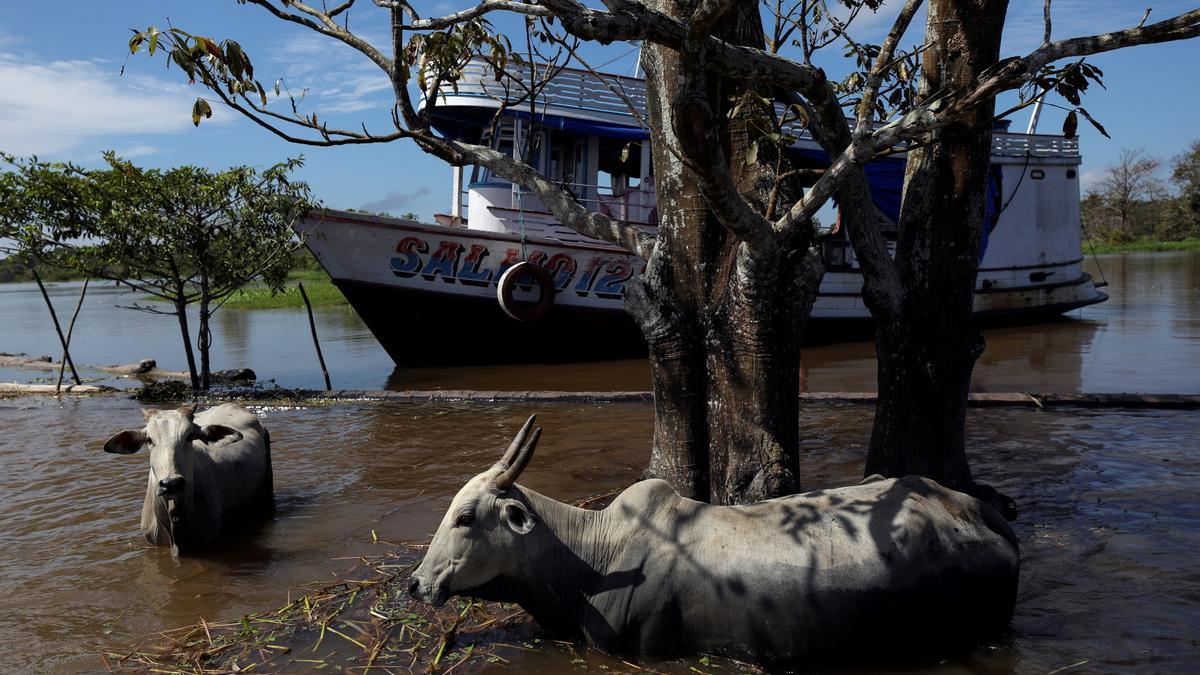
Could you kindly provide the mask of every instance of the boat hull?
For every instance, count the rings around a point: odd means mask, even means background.
[[[639,329],[623,309],[624,286],[643,270],[644,263],[627,252],[611,246],[470,230],[330,210],[305,221],[298,229],[306,234],[306,243],[396,364],[413,365],[545,362],[635,357],[647,350]],[[985,257],[975,304],[981,320],[1036,320],[1105,300],[1075,259],[1044,262],[1035,267],[989,268]],[[859,270],[848,267],[827,272],[806,331],[806,343],[870,337],[871,319],[859,295],[862,283]],[[552,308],[542,320],[526,322],[514,320],[502,311],[496,297],[496,282],[509,266],[526,259],[546,268],[556,289]],[[516,300],[535,303],[539,292],[531,285],[517,288]]]

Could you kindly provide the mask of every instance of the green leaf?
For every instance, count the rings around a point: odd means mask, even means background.
[[[1066,117],[1063,124],[1063,134],[1066,139],[1075,138],[1078,124],[1078,118],[1075,111],[1070,111]]]
[[[1083,115],[1088,122],[1090,123],[1104,136],[1111,139],[1111,137],[1103,126],[1096,120],[1083,108],[1078,108],[1079,113]]]
[[[212,110],[210,105],[204,98],[198,98],[194,104],[192,114],[192,121],[195,126],[199,126],[201,118],[211,118],[212,114]]]
[[[195,36],[195,40],[198,46],[206,52],[218,59],[222,59],[223,55],[218,45],[212,40],[208,38],[200,36]]]
[[[129,46],[130,54],[135,54],[139,51],[141,44],[145,41],[145,37],[143,33],[135,31],[135,33],[129,42]]]

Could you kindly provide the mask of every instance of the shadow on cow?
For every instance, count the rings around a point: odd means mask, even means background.
[[[971,644],[1004,631],[1013,612],[1019,568],[1018,544],[1006,521],[987,504],[923,478],[869,479],[856,486],[812,492],[743,506],[715,506],[683,498],[662,480],[647,480],[629,487],[602,511],[590,511],[565,505],[514,483],[529,462],[540,435],[530,418],[498,463],[468,482],[454,499],[408,588],[415,598],[437,605],[456,595],[520,603],[546,630],[616,652],[665,657],[701,652],[725,655],[774,666],[917,656]]]

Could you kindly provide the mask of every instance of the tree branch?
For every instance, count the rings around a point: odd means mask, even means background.
[[[485,0],[474,7],[441,17],[425,19],[417,19],[402,27],[406,30],[418,31],[429,30],[441,30],[485,15],[497,11],[505,11],[528,16],[536,16],[545,17],[552,16],[552,11],[545,6],[512,0]]]
[[[1047,65],[1061,59],[1087,56],[1134,46],[1180,40],[1200,36],[1200,8],[1157,23],[1093,36],[1079,37],[1045,44],[1023,58],[1015,57],[1000,62],[990,75],[982,79],[976,88],[948,103],[938,116],[947,119],[955,118],[965,111],[1005,91],[1019,87]]]
[[[390,73],[392,66],[391,60],[367,41],[339,25],[332,18],[352,4],[353,0],[329,13],[322,12],[298,0],[286,0],[285,5],[294,8],[314,19],[309,19],[277,8],[270,0],[244,0],[249,3],[261,7],[280,19],[301,25],[320,33],[339,40],[363,54],[386,72]]]
[[[856,117],[856,133],[861,135],[869,133],[872,114],[880,86],[892,64],[893,57],[897,44],[908,28],[914,15],[922,3],[922,0],[907,0],[884,42],[864,85]]]

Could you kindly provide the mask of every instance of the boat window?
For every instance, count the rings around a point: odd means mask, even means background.
[[[618,219],[633,222],[652,223],[657,219],[653,182],[649,176],[643,175],[643,146],[642,141],[606,138],[599,141],[598,173],[596,179],[595,210]]]
[[[512,121],[504,121],[499,125],[494,135],[491,126],[485,129],[481,138],[481,144],[489,146],[508,156],[513,156],[514,136],[514,125]],[[500,176],[493,174],[488,168],[476,165],[472,170],[471,184],[486,183],[496,183],[509,184],[507,180]]]

